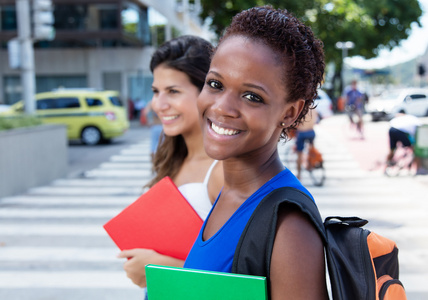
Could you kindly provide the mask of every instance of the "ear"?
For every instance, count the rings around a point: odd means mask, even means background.
[[[298,117],[302,111],[305,104],[305,100],[304,99],[300,99],[292,103],[287,103],[283,116],[284,116],[281,122],[284,123],[284,127],[286,128],[292,125]]]

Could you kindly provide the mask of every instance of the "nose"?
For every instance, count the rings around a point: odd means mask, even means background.
[[[165,95],[165,93],[160,92],[156,94],[155,94],[152,99],[152,105],[153,109],[157,112],[163,111],[169,109],[170,106],[167,98]]]
[[[212,103],[211,107],[212,111],[216,113],[216,115],[224,117],[237,118],[239,115],[239,97],[230,92],[225,92],[218,95],[212,99]]]

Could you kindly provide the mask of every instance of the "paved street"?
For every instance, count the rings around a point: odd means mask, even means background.
[[[0,199],[0,299],[16,300],[21,299],[41,300],[96,299],[143,299],[143,292],[131,283],[122,269],[123,260],[116,259],[118,249],[103,230],[102,225],[141,195],[142,187],[150,178],[149,140],[146,128],[133,128],[142,131],[142,139],[124,148],[101,164],[77,176],[57,180],[48,186],[33,188],[24,194]],[[323,187],[314,187],[305,173],[302,180],[313,194],[324,217],[329,215],[358,216],[369,219],[368,228],[396,241],[400,250],[401,278],[406,288],[409,299],[428,299],[428,270],[428,200],[428,176],[389,178],[383,176],[380,168],[373,167],[384,154],[384,139],[375,137],[385,134],[385,124],[367,124],[366,140],[356,141],[345,128],[347,124],[344,116],[336,116],[322,122],[317,128],[316,144],[324,156],[327,179]],[[282,159],[287,145],[280,144]]]

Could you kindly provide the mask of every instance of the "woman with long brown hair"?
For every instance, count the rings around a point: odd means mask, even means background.
[[[209,68],[212,47],[210,43],[201,38],[193,36],[183,36],[171,40],[159,47],[152,57],[150,66],[154,78],[152,86],[153,91],[152,108],[160,118],[163,128],[163,133],[153,159],[154,179],[148,184],[149,188],[166,176],[170,177],[183,195],[189,202],[204,221],[223,184],[223,177],[221,165],[207,155],[204,149],[196,102],[204,84],[206,74]],[[123,265],[128,277],[140,287],[146,287],[145,272],[144,268],[147,263],[182,267],[185,261],[159,254],[151,249],[133,249],[122,251],[119,257],[130,259]]]

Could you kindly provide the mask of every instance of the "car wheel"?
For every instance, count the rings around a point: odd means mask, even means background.
[[[102,139],[102,137],[101,133],[98,128],[90,126],[83,129],[81,135],[82,142],[87,145],[95,145],[99,143]]]

